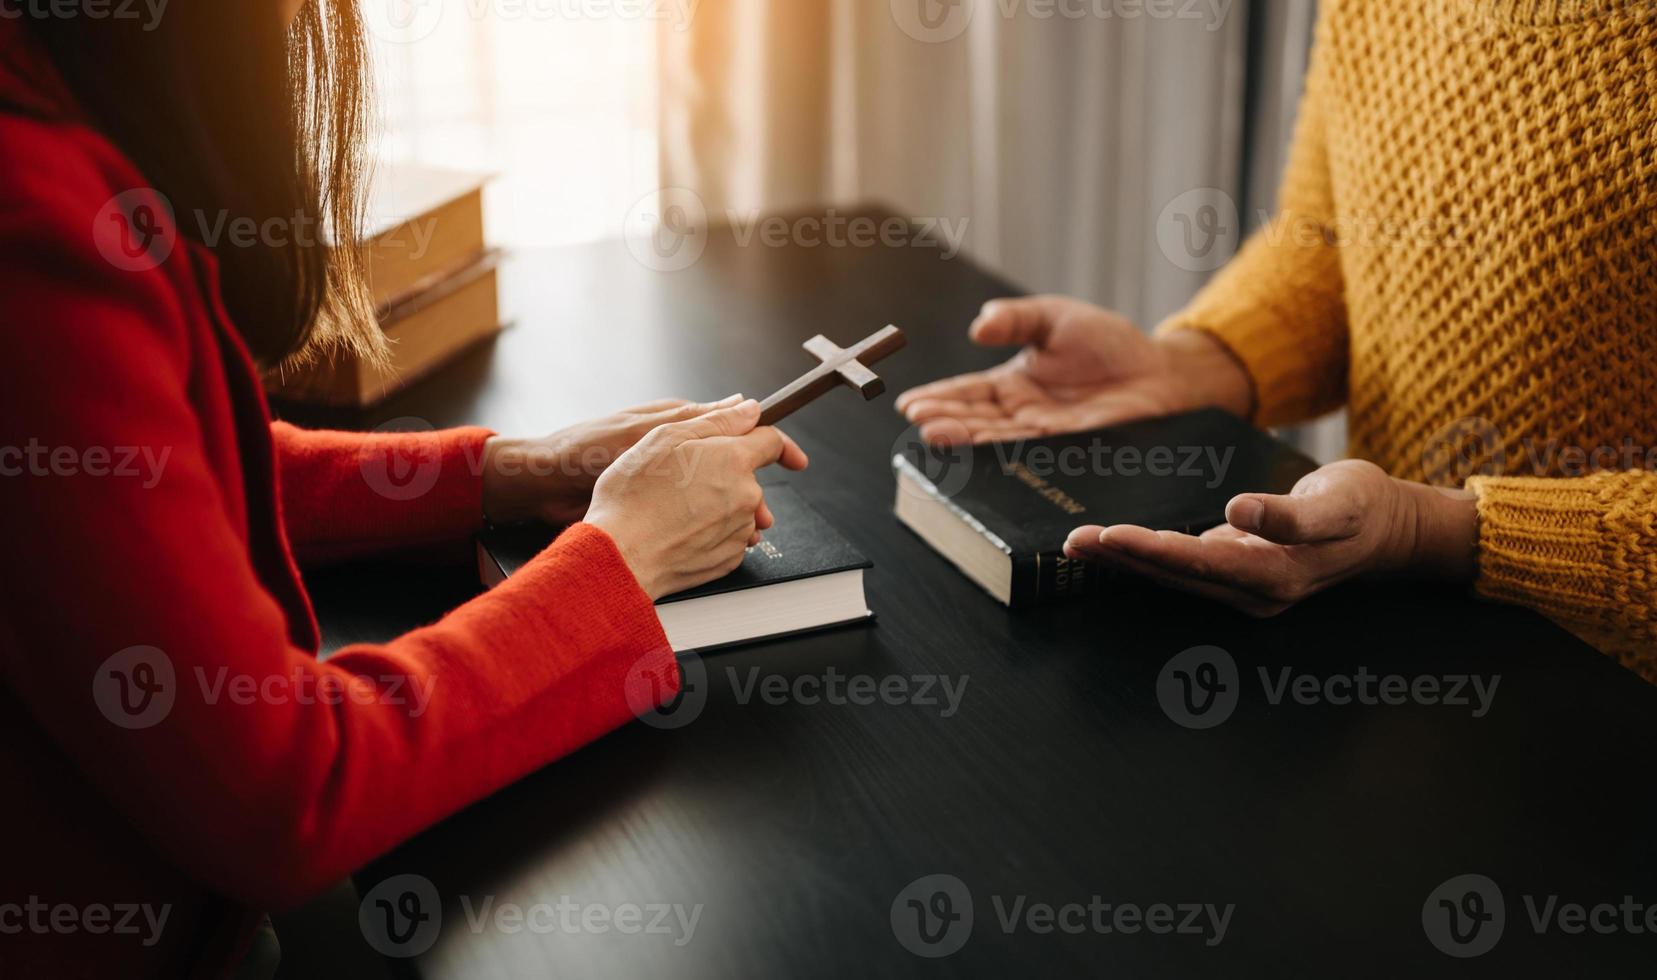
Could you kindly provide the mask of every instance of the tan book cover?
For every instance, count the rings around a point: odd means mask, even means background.
[[[390,344],[390,364],[386,368],[348,356],[300,370],[284,379],[276,389],[281,396],[298,401],[339,406],[368,406],[415,382],[468,347],[499,332],[501,325],[498,296],[499,252],[490,252],[465,267],[382,312],[381,323]]]

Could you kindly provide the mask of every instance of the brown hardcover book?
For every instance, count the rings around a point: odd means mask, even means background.
[[[381,324],[390,343],[391,364],[386,368],[348,356],[307,368],[282,380],[277,391],[283,397],[297,401],[338,406],[367,406],[414,382],[470,346],[498,332],[501,327],[497,282],[498,252],[488,252],[468,266],[423,287],[381,313]]]
[[[485,249],[482,190],[489,178],[479,174],[413,165],[382,165],[375,171],[363,236],[363,247],[368,279],[376,305],[382,309],[402,302],[425,285],[473,262]]]
[[[362,243],[368,279],[380,324],[390,342],[390,366],[367,364],[349,356],[267,379],[267,389],[275,396],[292,401],[341,406],[368,406],[426,375],[465,348],[501,329],[496,274],[500,254],[486,247],[482,195],[487,176],[440,168],[410,165],[381,165],[375,170]]]

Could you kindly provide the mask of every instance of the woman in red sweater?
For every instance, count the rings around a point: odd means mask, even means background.
[[[753,471],[773,463],[803,468],[804,454],[776,430],[758,427],[754,402],[658,403],[535,441],[507,441],[479,429],[374,437],[301,431],[269,420],[258,373],[296,355],[344,347],[373,353],[379,341],[352,255],[315,246],[318,221],[350,241],[357,211],[364,58],[353,0],[174,0],[152,19],[153,5],[0,2],[0,273],[7,380],[0,388],[0,505],[12,567],[0,632],[0,782],[11,795],[0,896],[0,961],[7,976],[213,976],[244,969],[260,911],[301,901],[423,828],[626,722],[652,682],[672,695],[679,676],[651,600],[724,574],[770,521]],[[463,541],[487,519],[579,521],[508,584],[387,645],[350,647],[319,663],[317,629],[295,562]],[[525,458],[591,459],[620,457],[600,475],[535,477]],[[263,232],[255,248],[214,241],[201,230],[251,218]],[[430,488],[416,494],[388,479],[389,455],[417,458]]]

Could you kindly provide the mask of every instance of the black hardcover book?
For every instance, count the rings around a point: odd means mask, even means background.
[[[903,447],[892,461],[898,484],[896,515],[903,523],[1004,604],[1015,607],[1084,594],[1099,587],[1102,577],[1090,563],[1068,560],[1061,549],[1070,531],[1081,525],[1135,524],[1155,529],[1196,533],[1222,523],[1228,500],[1241,492],[1285,492],[1317,466],[1311,459],[1233,415],[1219,410],[1205,410],[1058,437],[943,449],[914,444]]]
[[[742,565],[725,578],[657,601],[658,615],[674,651],[703,650],[867,620],[870,616],[862,579],[871,564],[786,484],[765,487],[766,500],[777,522],[758,546],[749,549]],[[495,587],[550,545],[556,532],[542,527],[518,527],[487,531],[478,538],[479,573],[486,586]]]

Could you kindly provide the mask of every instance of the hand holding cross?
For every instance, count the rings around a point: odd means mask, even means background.
[[[804,347],[823,363],[763,401],[759,425],[772,426],[840,384],[859,390],[866,400],[872,400],[884,391],[884,381],[867,367],[906,346],[906,339],[899,327],[890,325],[850,348],[842,349],[820,334],[805,342]]]

